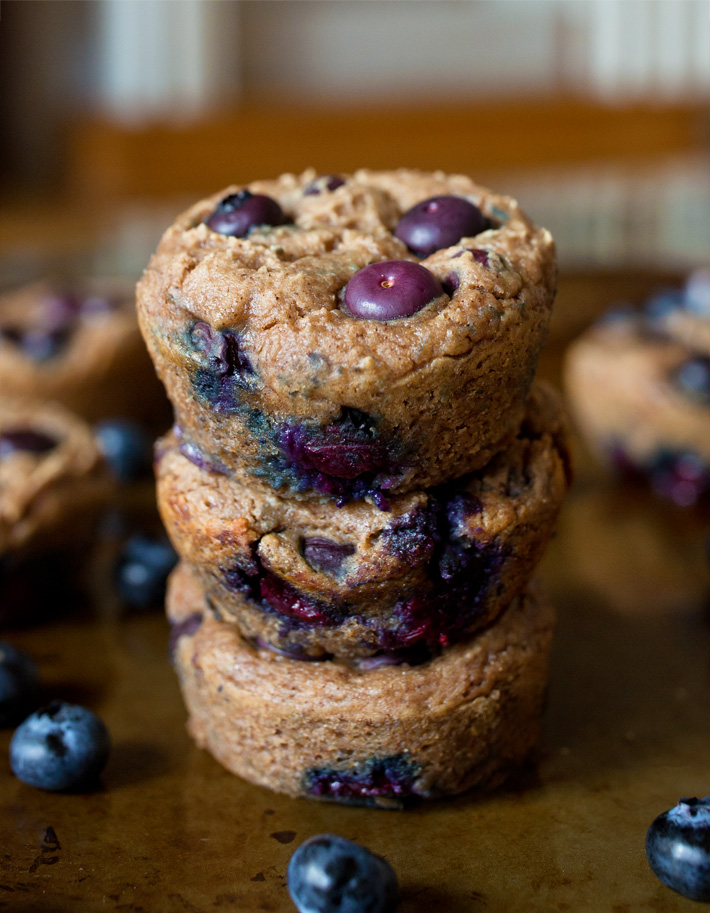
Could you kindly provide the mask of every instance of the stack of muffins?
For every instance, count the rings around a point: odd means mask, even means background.
[[[175,410],[175,426],[157,447],[158,500],[164,523],[182,559],[169,587],[167,611],[173,626],[172,647],[194,738],[230,770],[255,783],[292,795],[383,805],[495,785],[528,755],[538,735],[553,619],[550,607],[530,579],[551,534],[569,479],[565,424],[556,394],[533,378],[549,320],[557,273],[550,234],[530,223],[515,201],[486,191],[465,177],[402,171],[318,177],[312,172],[233,188],[193,206],[167,230],[138,287],[139,318],[146,343]]]

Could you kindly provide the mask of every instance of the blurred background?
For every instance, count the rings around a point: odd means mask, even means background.
[[[226,185],[312,166],[323,173],[404,166],[460,171],[519,199],[535,220],[549,227],[558,241],[562,270],[568,273],[624,269],[682,272],[708,260],[710,246],[710,0],[92,0],[0,0],[0,270],[5,285],[35,271],[38,263],[75,263],[90,271],[140,272],[163,229],[186,203]]]

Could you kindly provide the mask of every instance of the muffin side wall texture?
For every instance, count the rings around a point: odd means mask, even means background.
[[[554,615],[545,598],[535,586],[513,602],[499,621],[469,643],[455,646],[436,659],[421,666],[386,667],[362,673],[335,662],[302,663],[256,649],[244,641],[233,626],[216,620],[208,610],[200,589],[185,567],[180,565],[171,578],[166,611],[173,626],[173,657],[190,717],[187,728],[199,746],[207,748],[226,768],[249,781],[288,795],[394,808],[412,799],[454,795],[480,785],[489,789],[499,784],[530,755],[538,741]]]
[[[534,226],[511,199],[488,192],[465,177],[407,172],[359,172],[330,191],[326,186],[313,193],[313,173],[248,184],[249,191],[277,199],[286,221],[279,225],[253,228],[245,238],[224,235],[205,224],[222,200],[240,191],[233,187],[193,206],[167,230],[138,287],[139,319],[148,348],[174,407],[177,429],[183,440],[204,462],[231,471],[246,471],[288,494],[300,496],[315,491],[342,501],[380,498],[436,485],[481,467],[513,439],[522,420],[525,401],[547,331],[556,282],[555,248],[549,233]],[[368,265],[395,260],[420,264],[437,280],[442,291],[416,313],[395,320],[360,319],[343,308],[343,293],[350,279]],[[455,194],[473,202],[485,217],[484,230],[424,257],[417,257],[394,233],[407,208],[437,194]]]
[[[159,504],[165,525],[179,554],[200,582],[217,617],[236,624],[243,637],[299,659],[336,658],[354,663],[377,654],[391,662],[424,661],[493,621],[526,586],[552,534],[569,481],[569,458],[564,418],[559,400],[549,386],[536,382],[528,399],[525,421],[513,443],[482,470],[438,488],[393,497],[387,513],[364,501],[338,507],[324,497],[303,501],[280,496],[261,482],[239,480],[197,467],[180,452],[173,434],[159,444],[157,467]]]

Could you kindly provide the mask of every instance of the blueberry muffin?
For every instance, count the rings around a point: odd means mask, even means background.
[[[60,402],[88,420],[93,421],[109,416],[122,416],[144,421],[161,430],[169,423],[168,406],[142,342],[135,314],[135,297],[131,284],[121,281],[76,282],[70,290],[60,283],[37,282],[3,294],[0,298],[0,388],[3,394]]]
[[[232,472],[244,470],[285,493],[318,492],[343,502],[368,498],[386,510],[389,496],[433,486],[482,467],[515,436],[549,322],[556,281],[555,251],[549,233],[532,225],[515,201],[481,188],[466,177],[405,171],[317,177],[311,172],[229,188],[191,207],[166,231],[137,289],[141,330],[173,406],[183,439],[205,463]]]
[[[447,485],[392,497],[389,513],[367,502],[352,502],[340,508],[324,497],[304,500],[283,497],[263,483],[231,477],[194,465],[173,434],[158,444],[158,499],[164,523],[181,557],[189,564],[218,617],[236,623],[243,637],[297,659],[323,659],[331,656],[369,666],[383,662],[420,661],[464,638],[499,614],[526,585],[551,535],[568,482],[568,452],[560,400],[548,386],[536,382],[528,399],[526,417],[514,442],[484,469]]]
[[[34,608],[25,597],[36,591],[35,582],[42,582],[51,592],[57,588],[69,550],[89,541],[99,514],[114,495],[114,483],[90,428],[80,419],[58,405],[0,398],[0,621],[12,620],[18,614],[29,615]]]
[[[710,268],[697,270],[690,274],[681,289],[662,289],[645,304],[645,311],[657,331],[679,342],[696,353],[710,358]]]
[[[683,507],[706,499],[710,492],[710,353],[689,346],[693,338],[692,332],[686,341],[668,330],[671,325],[677,330],[698,318],[674,310],[659,314],[652,309],[611,315],[571,344],[566,361],[566,390],[572,412],[581,431],[591,448],[600,459],[619,471],[648,478],[657,492]]]
[[[416,797],[430,798],[460,793],[473,787],[494,788],[530,754],[538,739],[553,621],[553,610],[535,588],[515,600],[499,620],[466,644],[455,646],[423,665],[388,666],[364,672],[332,661],[314,664],[300,663],[257,648],[242,639],[235,627],[218,620],[208,611],[202,592],[185,567],[180,565],[170,581],[167,608],[172,625],[172,653],[189,714],[188,730],[194,739],[229,770],[256,784],[294,796],[393,807]]]

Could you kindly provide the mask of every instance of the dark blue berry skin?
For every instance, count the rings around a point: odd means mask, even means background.
[[[300,913],[392,913],[399,901],[399,886],[394,871],[386,861],[358,844],[335,835],[323,834],[310,838],[297,849],[289,862],[287,880],[290,895]]]
[[[473,237],[488,228],[488,221],[477,207],[464,198],[453,196],[440,196],[425,200],[415,205],[403,215],[395,231],[395,235],[406,244],[410,251],[421,257],[426,257],[441,249],[454,245],[463,237]]]
[[[444,293],[440,281],[422,265],[406,260],[390,260],[371,264],[358,271],[347,284],[343,292],[342,307],[345,312],[356,318],[388,321],[412,316]]]
[[[152,463],[152,439],[140,425],[132,421],[124,419],[103,420],[95,426],[95,433],[105,458],[117,479],[122,482],[134,481],[149,474]]]
[[[38,687],[38,674],[36,666],[32,659],[6,642],[0,642],[0,728],[14,725],[27,714],[37,693]]]
[[[153,538],[143,534],[136,534],[128,540],[118,561],[116,572],[116,584],[120,595],[128,605],[138,608],[146,608],[160,605],[164,599],[167,577],[177,562],[177,555],[166,537]]]
[[[710,405],[710,356],[697,355],[685,361],[675,372],[674,379],[677,386],[686,396],[704,405]]]
[[[710,902],[710,795],[703,798],[684,798],[673,808],[657,817],[649,827],[646,837],[646,853],[648,862],[655,875],[667,886],[692,900]]]
[[[98,716],[85,708],[60,701],[56,701],[30,715],[16,730],[10,743],[10,762],[12,770],[19,779],[32,786],[51,791],[67,791],[89,786],[98,776],[105,765],[110,749],[110,738],[106,726]]]
[[[267,196],[259,194],[253,194],[245,189],[222,199],[212,214],[205,220],[205,224],[213,230],[222,234],[237,237],[246,237],[251,230],[258,226],[274,226],[283,222],[283,213],[278,203],[273,199]]]

